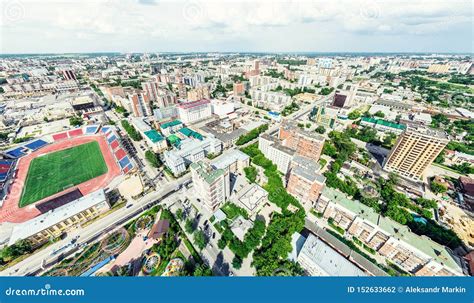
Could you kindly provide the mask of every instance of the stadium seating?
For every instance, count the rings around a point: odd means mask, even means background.
[[[73,137],[79,136],[83,135],[83,132],[81,128],[77,129],[75,129],[68,132],[68,134],[70,138]]]
[[[59,133],[52,136],[55,141],[63,140],[64,139],[68,138],[68,134],[65,132],[63,133]]]
[[[101,132],[105,134],[107,134],[107,133],[111,128],[109,126],[105,126],[101,128]]]
[[[113,134],[107,138],[108,143],[111,144],[111,142],[117,139],[118,138],[114,135],[116,134]]]
[[[122,170],[130,164],[130,160],[129,160],[128,156],[125,156],[124,158],[119,161],[119,164],[122,169]]]
[[[116,150],[117,148],[118,146],[119,148],[119,144],[117,140],[114,140],[114,141],[110,143],[110,145],[112,149],[112,150]]]
[[[49,143],[41,139],[37,139],[39,140],[35,140],[24,145],[24,146],[32,151],[34,151],[48,144]]]
[[[20,147],[13,149],[6,152],[4,153],[7,155],[12,158],[19,158],[26,155],[26,153],[23,147]]]
[[[92,134],[96,134],[100,126],[101,125],[91,125],[86,127],[85,128],[85,134],[89,134],[88,135]]]
[[[1,161],[0,159],[0,182],[1,182],[5,181],[11,168],[13,167],[14,163],[14,161],[12,160],[6,160],[2,159]]]
[[[115,156],[119,161],[126,156],[126,152],[121,148],[119,149],[115,152]]]

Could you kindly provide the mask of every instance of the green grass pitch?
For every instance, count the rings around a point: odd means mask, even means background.
[[[94,141],[41,156],[32,160],[29,167],[19,204],[20,208],[26,206],[47,197],[106,173],[108,169],[102,154],[98,143]]]

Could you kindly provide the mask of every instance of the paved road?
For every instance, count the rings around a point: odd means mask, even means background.
[[[179,187],[190,180],[190,175],[188,174],[165,185],[158,191],[150,193],[138,200],[134,201],[131,207],[123,207],[100,219],[83,228],[78,228],[69,232],[67,238],[59,241],[38,252],[24,260],[8,268],[0,273],[1,276],[23,276],[40,270],[45,259],[49,261],[53,259],[52,252],[68,244],[74,237],[79,236],[78,242],[79,246],[89,243],[97,239],[106,232],[110,231],[119,226],[123,225],[131,219],[138,216],[146,209],[160,202],[170,195],[174,194]]]

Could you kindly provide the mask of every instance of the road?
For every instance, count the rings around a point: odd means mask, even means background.
[[[89,243],[99,238],[107,232],[112,230],[138,216],[146,209],[160,202],[167,197],[175,193],[179,187],[190,180],[190,174],[187,174],[169,183],[159,190],[148,194],[133,203],[131,207],[124,207],[119,209],[104,217],[97,220],[83,228],[79,228],[69,231],[67,237],[41,250],[22,261],[8,268],[0,273],[1,276],[23,276],[40,270],[44,260],[51,260],[51,253],[55,250],[67,245],[75,237],[79,236],[77,243],[81,246]],[[72,251],[67,254],[72,254]]]

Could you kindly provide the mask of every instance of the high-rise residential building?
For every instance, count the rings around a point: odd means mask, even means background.
[[[149,100],[148,96],[145,92],[137,90],[128,96],[133,113],[136,117],[150,116],[153,114]]]
[[[262,134],[259,138],[259,142],[258,146],[262,153],[276,165],[278,170],[284,174],[288,172],[289,167],[295,151],[289,148],[282,145],[280,141],[276,138],[267,134]]]
[[[214,212],[226,202],[226,198],[230,196],[230,178],[229,172],[223,169],[215,169],[208,163],[201,161],[190,164],[192,178],[197,197],[200,197],[201,201],[210,211]]]
[[[157,107],[162,108],[168,107],[177,103],[177,99],[175,94],[171,91],[166,89],[160,88],[162,89],[158,89],[156,98],[155,103]]]
[[[179,116],[182,122],[186,124],[196,122],[210,118],[212,114],[210,101],[205,99],[201,100],[189,102],[178,104],[178,110]]]
[[[210,97],[209,87],[206,85],[201,85],[201,86],[194,88],[187,92],[187,99],[190,101],[195,101],[203,99],[209,99]]]
[[[142,82],[142,87],[143,91],[145,91],[149,98],[149,101],[152,102],[156,101],[158,96],[158,94],[159,86],[157,81],[149,80],[151,81]]]
[[[314,205],[318,199],[322,189],[324,187],[326,178],[319,173],[320,167],[316,162],[308,158],[296,155],[295,155],[291,162],[287,177],[287,191],[294,196],[306,207],[310,207]]]
[[[234,83],[233,86],[233,91],[234,97],[243,96],[245,93],[245,87],[244,83]]]
[[[414,125],[408,125],[405,131],[399,137],[396,143],[389,154],[384,163],[384,169],[394,172],[403,177],[414,180],[422,180],[426,168],[430,166],[435,159],[445,147],[449,141],[445,133],[424,126]]]
[[[280,128],[279,133],[279,138],[284,146],[296,151],[295,152],[299,155],[313,160],[317,162],[321,155],[325,140],[325,138],[313,131],[308,131],[299,127],[293,123],[289,122],[285,122]]]
[[[69,70],[62,70],[62,74],[65,80],[77,80],[76,76],[74,72],[75,71]]]

